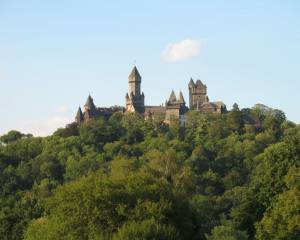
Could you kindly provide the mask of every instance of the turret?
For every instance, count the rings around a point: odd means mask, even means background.
[[[75,117],[75,122],[79,124],[84,121],[84,117],[81,109],[79,106],[77,113]]]
[[[86,102],[84,106],[84,112],[91,111],[89,112],[94,113],[96,109],[96,107],[93,101],[93,99],[90,94],[89,95]]]
[[[167,102],[166,100],[166,106],[177,106],[178,108],[180,107],[184,107],[185,109],[185,101],[182,93],[180,90],[178,98],[176,96],[174,90],[172,90],[172,91],[168,100]]]
[[[182,92],[180,91],[178,100],[180,104],[184,104],[185,106],[185,102]]]
[[[129,80],[129,94],[133,93],[133,95],[137,96],[141,94],[141,77],[136,67],[137,66],[134,66],[128,78]]]
[[[172,91],[169,98],[166,102],[166,116],[165,121],[168,123],[177,118],[182,125],[184,122],[184,114],[186,113],[187,109],[185,105],[185,101],[183,95],[181,91],[179,92],[178,99],[176,96],[174,90],[172,90]]]
[[[126,95],[125,97],[126,105],[126,111],[129,112],[136,112],[143,113],[144,111],[144,95],[143,91],[141,94],[141,77],[136,67],[137,66],[134,66],[128,78],[129,87],[129,91]]]
[[[191,78],[189,83],[188,86],[189,88],[193,88],[195,85],[195,84],[192,78]]]
[[[172,91],[169,98],[169,102],[172,103],[176,103],[177,101],[177,100],[174,90],[172,90]]]
[[[207,88],[205,84],[203,84],[201,80],[197,80],[195,83],[191,77],[191,79],[188,85],[189,91],[189,101],[190,109],[193,110],[198,110],[201,106],[204,103],[208,102],[207,92]]]

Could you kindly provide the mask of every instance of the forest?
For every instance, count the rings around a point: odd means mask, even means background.
[[[13,130],[0,137],[0,240],[7,240],[144,240],[272,240],[300,240],[300,126],[288,120],[282,111],[259,105],[250,108],[240,109],[236,103],[227,114],[204,114],[194,111],[188,113],[184,127],[176,119],[168,125],[164,123],[163,117],[158,115],[147,121],[141,115],[116,113],[107,119],[99,118],[80,125],[72,123],[46,137],[36,137]]]

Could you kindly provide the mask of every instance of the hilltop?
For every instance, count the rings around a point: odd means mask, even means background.
[[[57,130],[53,135],[46,137],[35,137],[14,131],[0,137],[0,205],[0,239],[104,239],[108,240],[157,239],[173,240],[178,239],[238,240],[249,239],[299,239],[300,178],[300,126],[288,121],[283,112],[260,105],[250,109],[241,109],[235,104],[232,110],[223,114],[207,113],[191,110],[187,112],[184,125],[180,124],[179,119],[173,119],[168,125],[163,118],[153,118],[145,119],[143,114],[114,112],[109,118],[100,116],[79,124],[75,122]]]

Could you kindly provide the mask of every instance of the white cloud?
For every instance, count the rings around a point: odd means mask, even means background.
[[[66,113],[67,111],[67,107],[63,105],[59,106],[56,110],[57,112],[62,113]]]
[[[202,43],[200,41],[191,39],[186,39],[182,41],[181,42],[168,44],[162,53],[162,59],[167,62],[174,62],[183,61],[199,55],[200,52],[202,47]]]
[[[0,136],[6,133],[12,129],[17,130],[23,133],[30,133],[34,135],[35,136],[46,136],[50,135],[54,132],[59,128],[65,127],[67,124],[71,123],[75,120],[69,116],[67,107],[63,105],[56,107],[54,112],[50,116],[46,116],[39,118],[33,120],[33,119],[24,120],[22,121],[13,123],[14,126],[8,126],[0,129]]]
[[[64,127],[73,121],[70,118],[57,116],[52,116],[51,118],[38,120],[25,122],[19,123],[17,129],[18,130],[24,133],[31,133],[35,136],[45,136],[50,135],[60,127]]]

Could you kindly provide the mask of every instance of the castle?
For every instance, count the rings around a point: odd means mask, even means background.
[[[141,81],[142,79],[140,74],[135,65],[128,78],[129,90],[125,97],[125,107],[111,107],[107,108],[103,107],[96,107],[90,94],[83,108],[83,113],[80,106],[76,115],[75,120],[78,124],[89,121],[89,120],[100,116],[107,118],[116,112],[129,113],[137,112],[144,115],[145,119],[150,119],[159,114],[163,116],[166,123],[170,123],[174,119],[178,119],[182,125],[185,121],[185,115],[190,110],[199,111],[205,113],[217,113],[221,114],[227,111],[226,106],[223,102],[210,102],[207,93],[207,86],[203,84],[201,80],[194,81],[192,78],[188,84],[189,94],[189,109],[186,105],[182,92],[180,90],[178,98],[173,90],[172,91],[169,98],[166,102],[164,106],[145,106],[145,96],[143,92],[141,92]]]

